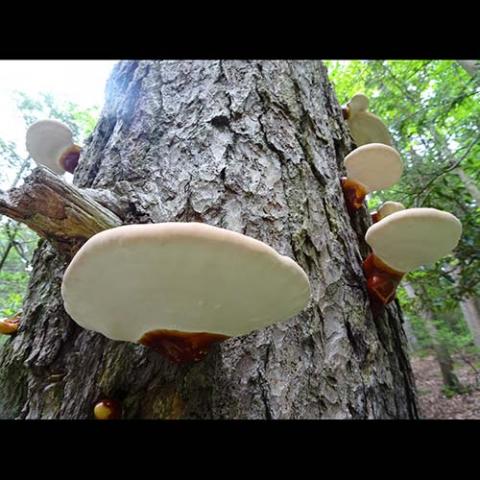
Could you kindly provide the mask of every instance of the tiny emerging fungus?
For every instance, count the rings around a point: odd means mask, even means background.
[[[402,278],[406,273],[426,264],[431,264],[452,251],[460,240],[462,229],[460,221],[452,214],[432,208],[413,208],[399,211],[390,214],[370,227],[367,231],[365,239],[372,249],[372,253],[363,261],[363,267],[367,280],[367,287],[371,296],[385,305],[394,298],[396,289]]]
[[[10,335],[14,334],[18,331],[20,324],[20,322],[21,312],[20,312],[11,317],[2,319],[0,321],[0,334]]]
[[[122,415],[122,409],[121,405],[118,401],[110,399],[103,399],[96,404],[94,408],[94,415],[95,419],[100,420],[113,420],[120,419]]]
[[[358,210],[362,205],[367,193],[388,188],[400,180],[403,170],[403,164],[399,154],[394,148],[380,143],[372,143],[358,148],[354,150],[345,157],[344,162],[347,173],[347,177],[341,177],[341,183],[345,196],[348,210],[351,212]]]
[[[375,115],[367,111],[369,100],[364,94],[356,94],[346,106],[342,107],[342,114],[344,118],[349,126],[352,137],[357,145],[360,146],[371,143],[380,143],[391,146],[392,140],[389,131],[382,121]]]
[[[401,203],[392,201],[386,201],[379,207],[377,211],[374,211],[371,215],[373,224],[381,220],[387,216],[398,211],[404,210],[405,206]]]
[[[27,150],[36,163],[40,165],[45,165],[57,174],[63,174],[65,171],[73,173],[78,163],[81,148],[73,143],[73,138],[72,133],[68,127],[59,121],[53,120],[40,120],[31,125],[28,129],[26,135],[26,146]]]
[[[75,322],[84,328],[97,331],[114,340],[135,342],[150,347],[174,362],[199,361],[207,354],[211,345],[234,336],[240,336],[291,317],[301,311],[309,301],[310,289],[308,278],[300,266],[288,257],[281,255],[264,243],[239,233],[199,223],[165,223],[161,224],[129,225],[106,230],[91,237],[76,254],[65,273],[62,285],[62,293],[65,309]]]

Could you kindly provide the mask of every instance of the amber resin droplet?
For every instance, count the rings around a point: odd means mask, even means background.
[[[0,334],[10,335],[14,334],[18,331],[20,324],[20,319],[21,315],[22,314],[18,313],[13,316],[8,318],[5,318],[0,320]]]
[[[120,419],[122,415],[122,409],[121,405],[118,401],[110,399],[103,399],[97,403],[94,408],[94,413],[95,419],[100,420],[113,420]]]
[[[79,159],[81,150],[77,145],[74,145],[61,155],[59,162],[62,168],[69,173],[73,173],[76,168],[78,164]]]
[[[341,177],[341,183],[346,201],[348,211],[352,213],[361,208],[363,204],[365,198],[368,192],[364,186],[360,183],[346,177]]]
[[[138,343],[153,349],[174,363],[178,363],[197,362],[203,359],[208,353],[211,347],[216,343],[222,342],[230,337],[224,335],[207,333],[184,332],[173,330],[155,330],[145,333]]]
[[[392,301],[395,297],[396,289],[405,274],[404,272],[399,272],[389,267],[381,260],[372,253],[363,261],[363,268],[367,281],[367,288],[371,298],[385,305]]]

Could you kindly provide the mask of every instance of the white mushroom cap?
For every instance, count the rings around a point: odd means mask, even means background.
[[[360,146],[372,143],[382,143],[386,145],[392,145],[393,143],[387,128],[379,118],[370,112],[360,112],[357,114],[353,115],[347,120],[352,137],[357,145]]]
[[[390,267],[399,272],[407,272],[415,269],[422,265],[431,264],[451,252],[459,242],[462,231],[462,226],[459,220],[452,214],[432,208],[412,208],[393,213],[370,227],[366,234],[365,239],[372,249],[374,254]]]
[[[73,138],[72,133],[68,127],[59,121],[53,120],[40,120],[31,125],[28,129],[26,135],[26,146],[27,150],[37,164],[45,165],[57,174],[63,174],[65,171],[59,162],[62,155],[67,149],[73,146]]]
[[[61,289],[66,311],[81,327],[97,331],[114,340],[138,342],[147,332],[161,329],[185,332],[202,332],[232,336],[239,336],[289,318],[301,311],[309,301],[310,291],[308,277],[299,265],[288,257],[279,254],[266,244],[239,233],[199,223],[165,223],[123,226],[101,232],[90,238],[76,254],[65,273]]]
[[[398,182],[403,171],[403,164],[399,153],[393,148],[383,144],[377,143],[373,143],[357,148],[345,157],[344,161],[347,172],[347,177],[360,183],[365,186],[368,191],[374,191],[387,188]]]
[[[369,100],[364,94],[356,94],[348,104],[348,115],[347,122],[349,126],[351,134],[356,144],[359,146],[372,143],[381,143],[392,146],[392,139],[388,130],[384,123],[375,115],[367,111]]]
[[[386,201],[378,208],[377,212],[378,220],[380,220],[384,218],[393,213],[400,211],[405,210],[405,206],[401,203],[392,201]]]
[[[355,114],[359,112],[363,112],[367,110],[369,104],[369,100],[367,96],[361,93],[357,93],[359,94],[354,95],[348,104],[348,106],[350,110],[350,115]]]

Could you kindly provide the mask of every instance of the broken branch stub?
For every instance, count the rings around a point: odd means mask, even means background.
[[[0,192],[0,213],[25,224],[39,235],[48,240],[58,249],[65,253],[73,255],[84,242],[97,233],[121,225],[122,221],[118,216],[91,198],[89,194],[74,186],[66,183],[63,179],[45,167],[37,167],[21,187],[12,189],[7,192]]]

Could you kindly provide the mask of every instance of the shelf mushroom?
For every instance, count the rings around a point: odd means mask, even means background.
[[[345,157],[344,162],[347,173],[347,177],[341,177],[341,183],[345,196],[348,210],[352,213],[361,207],[367,193],[388,188],[398,182],[403,172],[403,164],[399,154],[393,147],[378,143],[372,143],[358,148],[354,150]]]
[[[0,334],[8,335],[12,335],[16,333],[19,329],[20,323],[21,312],[20,312],[11,317],[5,318],[0,320]]]
[[[371,296],[385,305],[394,299],[396,288],[405,274],[423,265],[431,264],[451,252],[459,242],[462,231],[462,224],[453,214],[432,208],[411,208],[392,213],[375,224],[368,229],[365,237],[366,241],[372,249],[372,253],[363,261],[363,267],[367,280],[367,287]]]
[[[373,224],[377,222],[389,215],[398,211],[404,210],[405,206],[401,203],[392,201],[386,201],[379,207],[377,211],[372,212],[371,216]]]
[[[46,166],[56,173],[62,175],[65,171],[73,173],[78,163],[81,148],[73,143],[73,136],[71,131],[67,126],[60,122],[55,120],[41,120],[32,124],[28,129],[26,135],[26,149],[37,164]]]
[[[369,100],[364,94],[355,94],[346,106],[342,107],[342,114],[348,125],[353,139],[358,147],[370,143],[380,143],[391,146],[393,142],[386,126],[377,116],[367,111]]]
[[[162,223],[123,226],[100,232],[89,239],[77,253],[65,272],[61,290],[66,311],[83,328],[99,332],[111,339],[139,343],[152,348],[164,356],[177,363],[202,360],[213,344],[235,336],[240,336],[291,317],[301,311],[309,301],[310,289],[308,277],[299,265],[288,257],[281,255],[264,243],[239,233],[199,223]]]

